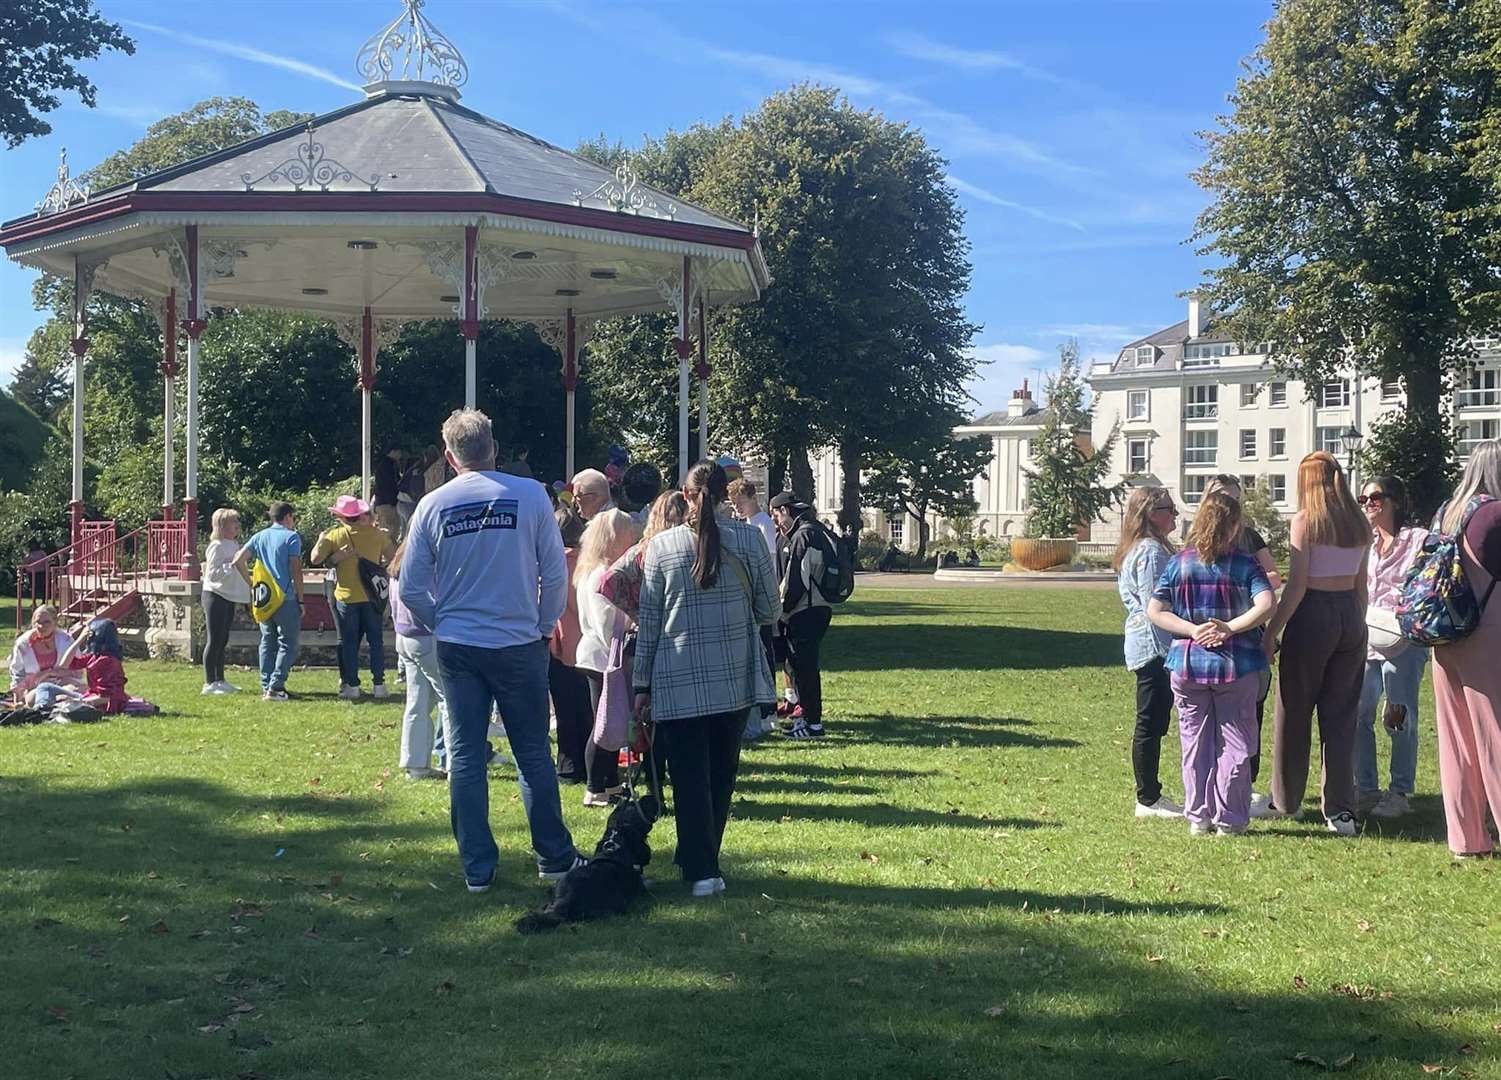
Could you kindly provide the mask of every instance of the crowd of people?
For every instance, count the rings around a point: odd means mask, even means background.
[[[1241,835],[1253,819],[1299,818],[1308,781],[1315,717],[1321,754],[1320,810],[1330,832],[1355,837],[1358,817],[1397,819],[1410,812],[1416,781],[1419,734],[1419,689],[1430,652],[1399,619],[1415,565],[1440,556],[1434,544],[1453,537],[1457,582],[1418,577],[1419,584],[1467,588],[1479,614],[1432,649],[1441,791],[1450,847],[1457,858],[1489,855],[1495,847],[1484,818],[1501,822],[1501,604],[1486,604],[1501,570],[1501,442],[1489,441],[1473,450],[1458,488],[1426,530],[1412,521],[1407,492],[1396,477],[1378,475],[1354,493],[1340,464],[1326,451],[1307,455],[1297,471],[1298,509],[1290,523],[1288,577],[1283,584],[1264,538],[1242,516],[1239,480],[1223,475],[1210,482],[1181,548],[1176,541],[1178,509],[1163,486],[1138,486],[1128,500],[1114,565],[1125,610],[1125,665],[1135,675],[1137,708],[1132,747],[1137,817],[1187,820],[1192,835]],[[1159,756],[1174,707],[1179,717],[1184,799],[1181,805],[1163,794]],[[1264,709],[1276,670],[1270,792],[1256,794]],[[1383,789],[1376,723],[1378,712],[1390,746]]]

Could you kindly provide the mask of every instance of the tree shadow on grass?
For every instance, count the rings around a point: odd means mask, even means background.
[[[953,827],[989,830],[1029,830],[1062,828],[1058,823],[1026,818],[967,814],[955,809],[940,811],[900,807],[887,803],[860,802],[836,805],[801,803],[781,801],[763,803],[737,798],[732,805],[731,814],[734,819],[795,823],[820,822],[852,823],[874,828],[923,827],[928,828]]]
[[[849,738],[863,744],[921,747],[947,746],[956,743],[963,746],[998,748],[1008,747],[1034,749],[1076,748],[1084,744],[1068,737],[1038,735],[1008,729],[1033,726],[1032,722],[1019,718],[931,716],[925,717],[900,717],[889,714],[865,714],[852,718],[863,725],[858,730],[849,734]],[[829,729],[836,737],[842,734],[837,725]]]
[[[1194,918],[1232,919],[1237,912],[1188,898],[1156,903],[1091,893],[834,883],[797,876],[739,876],[732,849],[726,861],[732,889],[721,902],[667,898],[634,916],[536,937],[518,937],[509,920],[540,898],[517,806],[497,805],[502,871],[489,895],[469,897],[458,880],[444,814],[422,823],[392,822],[376,797],[253,796],[194,779],[129,781],[90,788],[29,778],[0,780],[0,821],[10,822],[0,883],[0,929],[13,962],[0,989],[8,1058],[26,1062],[26,1076],[184,1076],[407,1077],[440,1066],[445,1075],[493,1075],[498,1048],[508,1075],[594,1075],[605,1060],[613,1077],[713,1076],[743,1078],[1026,1076],[1031,1080],[1102,1076],[1172,1080],[1227,1074],[1246,1080],[1294,1075],[1293,1054],[1360,1055],[1353,1072],[1376,1077],[1416,1073],[1418,1063],[1450,1061],[1463,1041],[1482,1049],[1466,1061],[1482,1072],[1495,1061],[1478,1015],[1495,1001],[1450,989],[1439,1001],[1389,986],[1326,989],[1336,976],[1306,958],[1307,990],[1224,990],[1188,956],[1162,963],[1144,954],[1154,936],[1198,941]],[[818,1022],[785,1024],[789,1011]]]
[[[1054,670],[1072,668],[1120,666],[1122,637],[1113,634],[991,625],[941,625],[930,622],[865,625],[841,625],[836,622],[829,634],[823,651],[822,667],[825,672],[888,671],[897,670]]]
[[[840,784],[820,780],[770,779],[760,775],[761,770],[754,770],[748,775],[743,772],[736,780],[735,789],[737,793],[744,792],[818,794],[850,796],[870,796],[880,794],[880,789],[868,785]]]

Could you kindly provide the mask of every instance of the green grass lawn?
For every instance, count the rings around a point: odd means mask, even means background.
[[[1120,663],[1118,604],[1110,591],[864,590],[837,619],[826,650],[831,737],[818,745],[781,743],[747,751],[727,841],[725,898],[691,902],[671,874],[672,823],[656,830],[655,903],[627,917],[521,938],[511,922],[542,898],[510,773],[491,786],[502,865],[495,890],[466,894],[448,827],[445,787],[395,774],[400,705],[338,702],[333,671],[297,672],[291,687],[309,695],[288,706],[198,696],[199,674],[183,665],[131,663],[131,689],[160,701],[164,714],[83,728],[0,729],[0,1045],[16,1078],[613,1077],[1113,1077],[1176,1078],[1312,1076],[1326,1068],[1361,1077],[1501,1076],[1501,862],[1452,863],[1444,845],[1429,715],[1413,819],[1344,841],[1309,823],[1259,827],[1243,839],[1191,839],[1181,823],[1133,820],[1129,760],[1132,682]],[[567,815],[580,845],[592,847],[604,819],[566,788]],[[1175,740],[1165,754],[1170,792],[1178,793]]]

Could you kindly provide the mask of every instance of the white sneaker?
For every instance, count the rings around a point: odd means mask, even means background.
[[[216,684],[218,693],[223,694],[235,694],[240,692],[238,687],[226,681],[221,680]]]
[[[725,883],[722,877],[714,878],[704,879],[693,882],[691,886],[691,895],[695,898],[707,898],[725,892]]]
[[[1139,819],[1152,818],[1181,818],[1183,814],[1183,807],[1164,796],[1160,796],[1157,801],[1149,805],[1138,802],[1135,806],[1134,816]]]
[[[406,768],[405,773],[408,780],[447,780],[447,773],[442,770],[429,767]]]
[[[1214,835],[1215,831],[1215,827],[1211,824],[1207,822],[1194,822],[1189,824],[1189,832],[1191,836],[1198,837]]]
[[[354,701],[360,699],[361,695],[361,690],[359,686],[347,685],[341,685],[338,696],[342,699]]]
[[[1246,834],[1248,826],[1218,826],[1216,830],[1218,836],[1240,836]]]
[[[1371,816],[1390,819],[1404,816],[1410,811],[1409,799],[1404,795],[1393,791],[1387,791],[1370,811]]]
[[[1271,798],[1269,794],[1257,793],[1253,791],[1251,795],[1249,810],[1250,819],[1257,819],[1269,816],[1272,809]]]
[[[205,683],[201,690],[201,696],[206,696],[220,693],[216,683]]]
[[[377,700],[384,700],[390,697],[389,691],[384,683],[374,684],[372,691],[372,697]]]
[[[1353,815],[1347,812],[1342,812],[1332,817],[1326,818],[1326,824],[1329,831],[1341,836],[1352,837],[1357,834],[1356,824]]]

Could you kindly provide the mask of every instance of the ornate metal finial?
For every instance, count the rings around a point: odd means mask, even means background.
[[[86,185],[81,185],[70,177],[66,156],[67,152],[65,147],[60,150],[60,160],[56,181],[46,194],[43,200],[34,205],[38,215],[48,215],[63,211],[76,202],[86,201],[90,196],[90,188]]]
[[[467,65],[455,46],[420,12],[426,0],[403,0],[404,12],[381,31],[366,41],[357,54],[356,67],[361,76],[371,83],[392,79],[399,61],[400,72],[394,77],[404,80],[426,81],[453,87],[462,86],[467,80]]]
[[[381,178],[379,174],[373,174],[368,181],[341,163],[325,155],[323,144],[314,140],[314,125],[311,121],[306,125],[307,141],[297,145],[296,157],[285,160],[260,177],[252,178],[250,173],[243,173],[241,179],[246,191],[252,191],[257,183],[287,183],[292,185],[294,191],[301,191],[304,187],[315,186],[326,192],[333,183],[356,183],[375,191]]]
[[[665,207],[659,206],[651,191],[640,187],[637,174],[629,165],[622,163],[615,170],[613,180],[607,180],[587,194],[577,188],[573,193],[574,204],[580,207],[585,199],[603,201],[618,212],[637,214],[642,210],[674,220],[678,208],[670,201]]]

